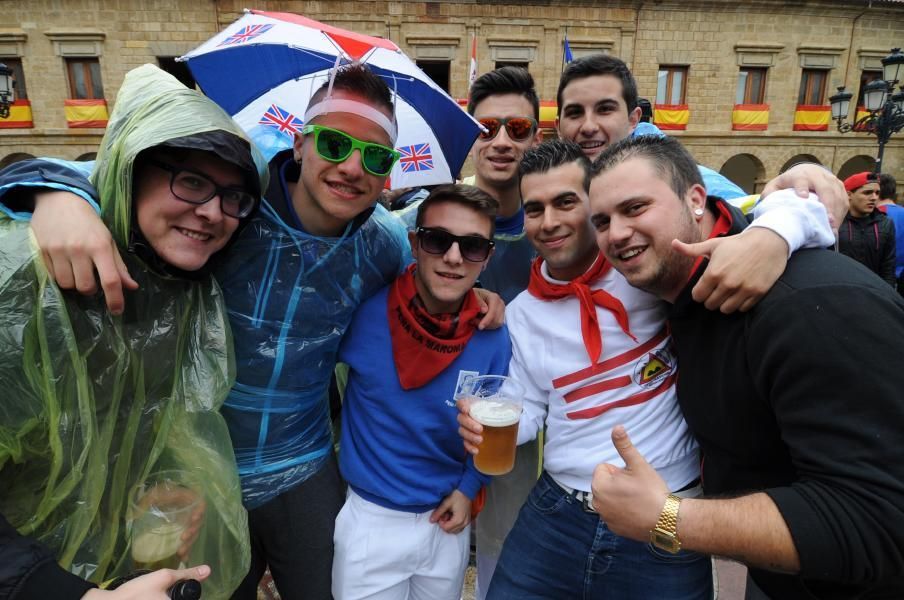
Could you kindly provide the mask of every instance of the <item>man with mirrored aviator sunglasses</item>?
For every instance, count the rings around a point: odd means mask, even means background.
[[[237,381],[222,411],[229,426],[241,478],[244,504],[248,508],[252,551],[251,569],[233,598],[255,598],[258,581],[268,565],[283,599],[330,599],[334,522],[345,496],[333,450],[329,412],[325,401],[340,339],[359,304],[395,279],[410,262],[409,245],[402,224],[375,203],[393,163],[396,126],[391,94],[385,83],[362,64],[341,65],[312,97],[304,118],[307,131],[296,134],[293,147],[270,160],[271,183],[260,210],[218,263],[215,273],[224,291],[236,348]],[[110,234],[84,200],[66,198],[37,204],[33,225],[39,243],[51,258],[49,266],[62,287],[93,293],[95,265],[111,310],[122,311],[122,285],[135,285],[110,245]],[[499,319],[498,306],[480,323]]]
[[[480,286],[498,293],[507,303],[526,288],[529,278],[529,267],[535,253],[524,235],[520,193],[518,189],[517,166],[524,152],[538,143],[543,138],[538,126],[539,102],[532,77],[525,69],[514,67],[503,67],[481,75],[471,87],[467,111],[485,128],[472,147],[471,158],[475,168],[475,175],[464,180],[474,185],[494,198],[500,204],[495,224],[495,252],[480,278]],[[412,231],[415,227],[416,204],[397,213]]]
[[[415,263],[391,285],[360,305],[339,350],[339,359],[350,366],[343,408],[340,468],[351,490],[336,523],[332,594],[339,600],[380,597],[386,600],[459,600],[469,553],[471,503],[480,487],[490,478],[477,472],[472,461],[462,452],[456,426],[455,390],[464,376],[506,374],[511,348],[506,328],[483,332],[476,329],[477,299],[472,287],[493,252],[492,236],[497,202],[483,191],[468,185],[448,185],[435,188],[417,209],[417,229],[408,235]]]

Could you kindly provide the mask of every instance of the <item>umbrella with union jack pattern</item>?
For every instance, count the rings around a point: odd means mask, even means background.
[[[236,22],[183,57],[203,92],[226,110],[248,132],[268,158],[291,146],[294,134],[301,130],[309,98],[325,81],[338,56],[342,62],[364,62],[394,90],[399,131],[396,147],[402,155],[391,174],[392,188],[420,186],[451,182],[457,176],[481,127],[425,74],[391,40],[368,36],[320,23],[299,15],[251,10]]]

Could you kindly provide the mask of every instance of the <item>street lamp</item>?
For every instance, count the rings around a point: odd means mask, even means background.
[[[0,118],[8,118],[10,114],[10,104],[15,100],[13,71],[0,61]]]
[[[839,132],[846,133],[853,130],[866,132],[877,136],[879,146],[874,172],[878,174],[881,170],[885,145],[892,136],[904,127],[904,84],[896,94],[894,87],[904,76],[904,52],[899,48],[894,48],[889,55],[881,60],[883,67],[883,79],[871,81],[863,89],[863,104],[868,114],[852,123],[846,122],[853,94],[844,90],[844,86],[838,88],[838,92],[829,98],[833,118],[837,123]]]

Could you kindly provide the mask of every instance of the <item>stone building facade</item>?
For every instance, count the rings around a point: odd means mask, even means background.
[[[839,134],[833,121],[822,131],[796,131],[795,120],[803,81],[814,77],[819,103],[828,106],[828,98],[840,84],[857,95],[863,77],[881,69],[880,59],[893,47],[904,45],[904,1],[799,0],[795,2],[715,0],[624,2],[530,0],[518,3],[497,1],[259,0],[253,8],[297,13],[355,31],[389,38],[438,77],[454,97],[465,98],[472,36],[476,36],[479,73],[501,64],[523,64],[533,73],[542,100],[553,102],[563,62],[563,43],[566,35],[575,58],[595,51],[622,57],[636,74],[641,96],[652,99],[660,116],[677,107],[678,128],[669,131],[688,146],[700,162],[725,173],[751,192],[789,165],[802,160],[817,161],[842,176],[871,167],[877,148],[875,137],[864,133]],[[0,165],[33,154],[76,158],[94,153],[104,129],[71,127],[64,105],[73,94],[70,82],[71,62],[96,61],[105,99],[111,106],[126,71],[149,61],[171,67],[173,58],[187,52],[239,17],[247,0],[8,0],[0,4],[0,61],[19,60],[34,124],[29,128],[0,128]],[[759,125],[751,129],[732,127],[739,84],[740,72],[759,78]],[[887,145],[883,170],[904,179],[904,132]]]

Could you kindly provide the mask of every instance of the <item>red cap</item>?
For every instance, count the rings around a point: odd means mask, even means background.
[[[843,183],[846,191],[851,192],[871,182],[877,182],[877,180],[874,173],[870,172],[860,172],[845,179]]]

